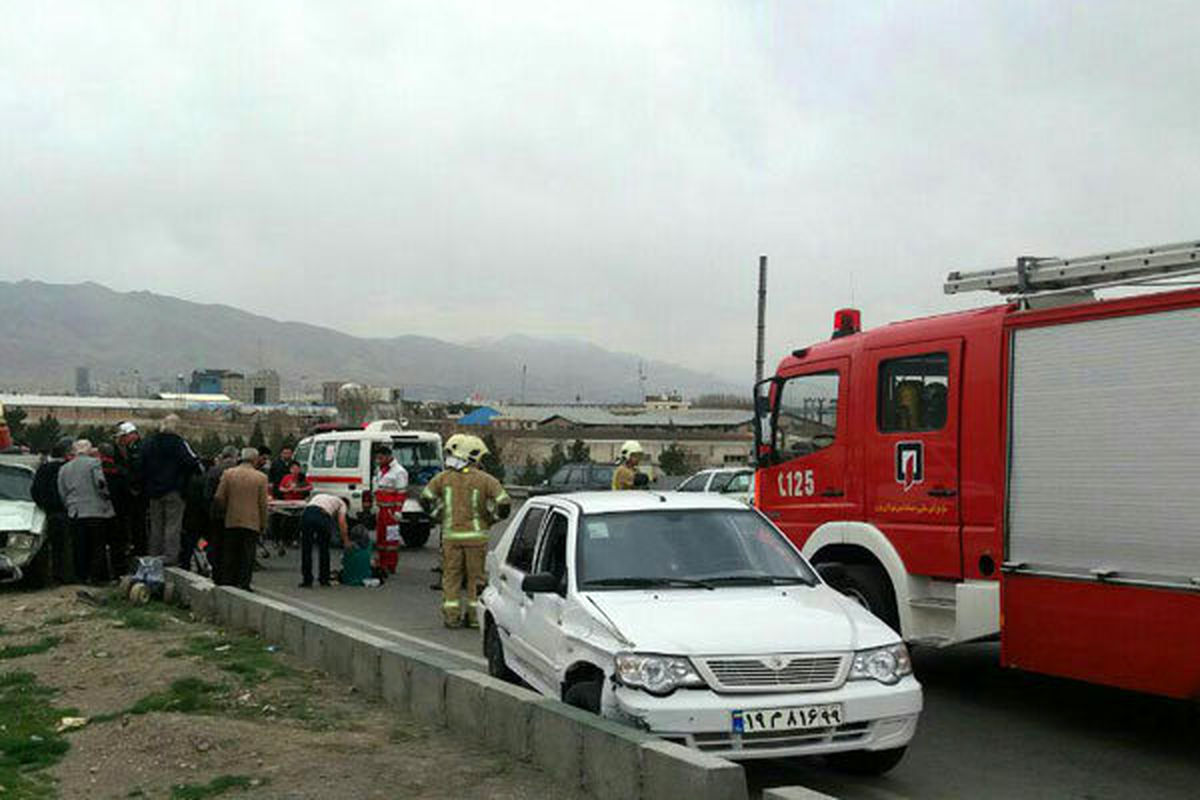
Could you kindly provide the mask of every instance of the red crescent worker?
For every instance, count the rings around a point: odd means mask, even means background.
[[[377,444],[373,449],[376,459],[377,469],[374,479],[374,498],[377,509],[376,522],[376,547],[379,567],[389,573],[395,574],[401,540],[399,527],[402,507],[407,497],[408,474],[404,467],[393,460],[391,448],[385,444]]]

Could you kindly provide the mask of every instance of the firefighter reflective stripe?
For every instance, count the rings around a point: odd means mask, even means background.
[[[443,532],[442,537],[442,541],[479,541],[486,542],[489,538],[487,531],[460,531],[456,532]]]
[[[445,600],[442,604],[444,608],[457,608],[460,606],[460,602],[457,598],[452,600]]]
[[[480,508],[479,499],[479,491],[477,488],[472,490],[472,521],[474,529],[477,532],[481,530]]]
[[[443,488],[443,519],[442,523],[444,527],[448,527],[452,524],[453,506],[453,488],[448,485]]]
[[[510,499],[508,494],[502,489],[499,495],[495,496],[495,501],[497,504],[501,503]]]

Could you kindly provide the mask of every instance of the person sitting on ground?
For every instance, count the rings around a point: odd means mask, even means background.
[[[331,494],[318,493],[309,500],[300,518],[302,574],[301,588],[311,588],[313,583],[312,548],[315,542],[318,548],[318,580],[322,586],[330,586],[330,543],[335,531],[339,534],[345,551],[349,551],[353,546],[348,536],[347,507],[343,499]]]
[[[302,473],[300,461],[291,460],[288,474],[284,475],[278,486],[278,496],[284,500],[304,500],[310,493],[313,487],[307,483],[306,476]]]

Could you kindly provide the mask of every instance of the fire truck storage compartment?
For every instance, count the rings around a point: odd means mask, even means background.
[[[1008,476],[1004,592],[1004,661],[1012,666],[1175,696],[1200,693],[1200,446],[1200,310],[1194,307],[1013,328],[1011,336]]]

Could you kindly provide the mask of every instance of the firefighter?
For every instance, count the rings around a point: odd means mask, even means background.
[[[483,574],[490,527],[494,522],[507,518],[511,508],[510,500],[500,482],[475,466],[487,451],[483,443],[472,437],[456,434],[446,442],[446,468],[427,484],[421,496],[421,503],[430,514],[441,518],[443,618],[446,627],[475,627],[475,604],[479,583]],[[462,598],[464,576],[466,580],[466,599]]]
[[[622,446],[619,453],[618,467],[614,471],[611,486],[612,490],[630,490],[646,484],[646,480],[638,471],[638,466],[644,451],[640,443],[635,440],[628,440]]]
[[[384,572],[394,574],[397,566],[401,539],[399,528],[403,504],[407,498],[408,474],[404,467],[393,459],[391,448],[385,444],[377,444],[371,449],[376,459],[377,468],[374,478],[374,500],[377,508],[376,519],[376,546],[379,568]]]

